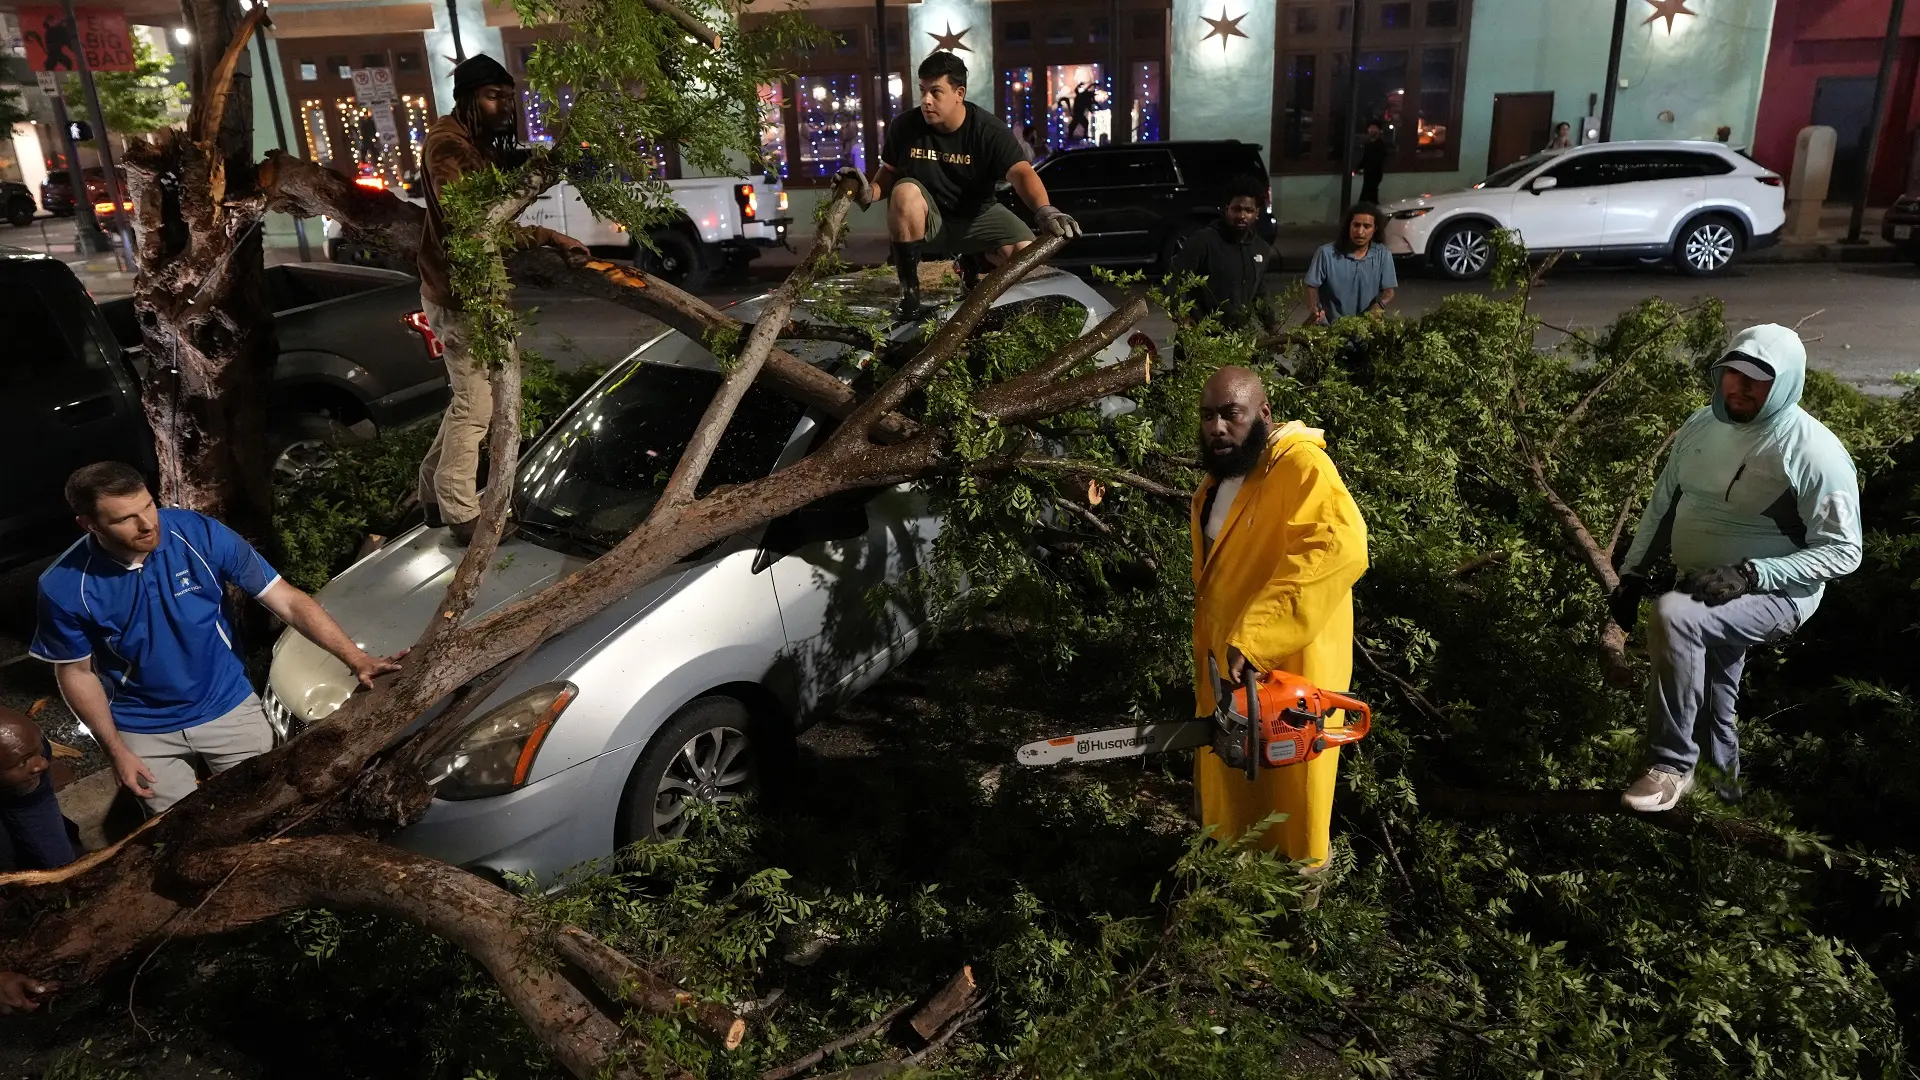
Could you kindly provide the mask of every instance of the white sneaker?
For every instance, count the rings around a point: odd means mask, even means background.
[[[1682,776],[1659,768],[1651,768],[1624,792],[1621,799],[1622,805],[1632,812],[1651,813],[1669,810],[1677,806],[1694,786],[1694,778],[1691,772]]]

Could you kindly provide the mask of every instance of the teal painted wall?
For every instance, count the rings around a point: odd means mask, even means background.
[[[1719,125],[1732,127],[1730,145],[1745,146],[1752,142],[1775,9],[1775,0],[1690,0],[1688,6],[1700,15],[1676,18],[1670,35],[1663,20],[1645,26],[1643,13],[1629,17],[1621,70],[1626,86],[1617,92],[1614,136],[1618,139],[1676,138],[1711,139]],[[1660,119],[1661,111],[1672,111],[1672,122]]]
[[[1237,139],[1266,145],[1270,140],[1273,94],[1277,6],[1275,0],[1173,0],[1168,93],[1169,106],[1168,137],[1175,139]],[[1236,19],[1235,27],[1246,36],[1207,36],[1214,28],[1202,19]]]

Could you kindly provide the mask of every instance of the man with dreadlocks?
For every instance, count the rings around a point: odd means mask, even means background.
[[[463,546],[472,540],[480,510],[477,483],[479,451],[492,415],[492,394],[487,372],[474,364],[469,351],[469,326],[451,286],[447,247],[448,230],[441,208],[442,189],[471,171],[518,165],[516,97],[513,78],[499,62],[483,54],[468,58],[453,70],[455,108],[430,127],[422,155],[427,213],[417,262],[424,310],[436,338],[443,344],[452,398],[420,469],[419,494],[430,528],[446,524],[455,540]],[[589,252],[579,241],[546,228],[516,225],[510,227],[519,246],[551,245],[563,249],[573,261],[585,261]]]

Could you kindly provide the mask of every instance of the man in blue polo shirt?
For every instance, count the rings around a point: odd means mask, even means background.
[[[230,585],[244,591],[347,666],[363,684],[398,667],[397,659],[378,659],[361,650],[313,598],[284,581],[246,541],[219,522],[193,511],[157,508],[140,472],[120,462],[101,462],[78,469],[66,483],[65,496],[86,534],[40,576],[38,624],[30,653],[56,665],[56,678],[66,701],[105,749],[121,782],[157,814],[196,789],[195,759],[217,773],[272,748],[272,730],[247,679],[223,610],[224,589]]]
[[[1347,211],[1339,240],[1322,246],[1315,254],[1306,275],[1310,321],[1325,324],[1350,315],[1381,313],[1392,300],[1398,283],[1392,255],[1383,247],[1373,242],[1382,213],[1372,204],[1360,203]]]

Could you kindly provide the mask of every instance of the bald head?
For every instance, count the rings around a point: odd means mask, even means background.
[[[1241,366],[1229,366],[1218,369],[1205,385],[1199,409],[1201,462],[1210,473],[1221,479],[1246,475],[1258,461],[1265,447],[1270,426],[1271,412],[1262,381],[1254,371]]]
[[[14,709],[0,706],[0,795],[29,795],[40,788],[41,778],[49,764],[42,752],[43,737],[37,725],[25,715]]]

